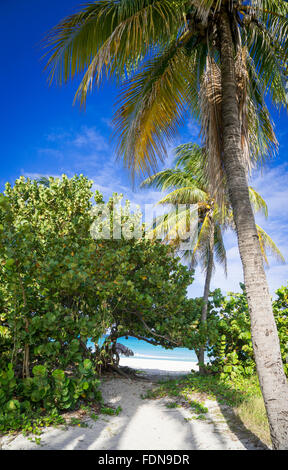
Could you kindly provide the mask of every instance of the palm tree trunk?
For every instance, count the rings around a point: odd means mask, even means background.
[[[209,297],[210,287],[212,275],[214,260],[214,240],[215,228],[214,223],[212,218],[210,219],[211,227],[209,238],[209,247],[208,262],[207,266],[205,282],[203,296],[203,304],[201,314],[201,325],[205,324],[207,320],[208,299]],[[199,364],[199,371],[200,375],[205,375],[206,369],[204,365],[205,359],[204,357],[205,353],[205,346],[201,345],[199,349],[196,352]]]
[[[263,396],[269,423],[273,449],[288,449],[288,385],[283,368],[278,335],[273,313],[271,300],[267,283],[254,216],[249,198],[247,177],[242,158],[240,126],[235,75],[235,67],[233,46],[229,14],[223,9],[220,15],[219,27],[221,46],[222,109],[223,141],[223,160],[228,187],[230,200],[232,206],[237,233],[239,250],[244,272],[244,276],[251,322],[251,330],[254,355],[261,389]]]

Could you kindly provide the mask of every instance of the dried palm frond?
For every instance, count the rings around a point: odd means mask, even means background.
[[[246,64],[246,48],[239,48],[236,56],[235,65],[235,72],[237,88],[237,92],[239,115],[240,130],[241,134],[242,155],[244,166],[246,170],[247,178],[250,173],[252,169],[252,162],[250,154],[250,146],[249,123],[249,103],[247,91],[248,76]]]
[[[225,189],[225,178],[222,157],[223,147],[221,113],[222,97],[221,74],[220,68],[213,58],[208,56],[206,70],[202,80],[200,92],[201,122],[201,129],[204,145],[207,151],[206,165],[205,165],[209,187],[209,191],[213,198],[217,199],[219,205],[223,204]],[[236,75],[237,91],[239,107],[239,117],[241,129],[243,160],[247,173],[251,172],[251,162],[249,150],[249,125],[247,95],[247,73],[245,65],[245,51],[243,49],[238,52],[236,60]]]
[[[277,148],[278,144],[274,131],[274,124],[270,117],[268,110],[265,106],[261,108],[257,109],[256,104],[256,100],[251,98],[248,92],[249,75],[247,64],[247,49],[239,46],[235,61],[235,75],[237,87],[237,92],[241,138],[242,154],[242,162],[247,174],[247,179],[256,163],[261,158],[274,155]],[[225,173],[222,158],[223,147],[221,113],[222,90],[221,83],[221,69],[213,58],[208,57],[205,73],[203,75],[200,91],[201,125],[201,130],[204,146],[206,150],[205,169],[208,183],[209,191],[212,197],[216,199],[219,206],[223,205],[225,198]]]
[[[222,97],[221,86],[221,73],[219,68],[213,59],[208,58],[207,63],[206,70],[203,76],[200,92],[201,126],[201,132],[204,146],[206,150],[205,171],[206,171],[209,191],[213,198],[218,194],[218,201],[223,198],[223,193],[220,197],[220,190],[224,187],[223,182],[224,176],[221,157],[222,151],[221,118],[221,101]]]

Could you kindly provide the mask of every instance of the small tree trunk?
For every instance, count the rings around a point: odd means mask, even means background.
[[[220,15],[219,27],[221,46],[222,104],[223,146],[223,158],[229,193],[230,201],[232,206],[237,233],[240,255],[243,267],[246,290],[251,322],[252,341],[258,376],[269,422],[271,437],[274,449],[288,449],[288,386],[283,367],[280,350],[279,340],[266,278],[254,216],[249,197],[247,177],[242,157],[241,140],[235,73],[234,54],[230,22],[228,13],[223,9]]]
[[[23,378],[28,378],[30,377],[29,362],[29,356],[30,354],[29,349],[29,345],[27,344],[26,343],[24,349],[23,366],[23,370],[22,374]]]
[[[209,247],[208,262],[207,266],[205,282],[203,296],[203,305],[201,313],[201,326],[205,325],[207,318],[208,301],[213,268],[214,262],[214,240],[215,228],[212,216],[210,220],[210,226],[211,228],[209,236]],[[200,375],[205,375],[206,371],[205,364],[204,366],[205,360],[205,345],[201,345],[197,352],[196,352],[199,364],[199,371]]]
[[[27,342],[24,347],[23,362],[22,373],[23,379],[25,378],[29,378],[30,376],[30,362],[29,364],[30,356],[30,350],[29,345]],[[26,310],[27,304],[26,295],[23,283],[20,274],[18,274],[20,284],[22,292],[24,310],[24,314],[27,314]],[[25,330],[28,336],[29,330],[29,323],[27,318],[26,317],[24,321],[25,325]]]

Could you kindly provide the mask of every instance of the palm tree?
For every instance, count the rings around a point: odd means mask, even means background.
[[[252,162],[262,154],[263,146],[269,153],[275,146],[274,134],[265,100],[268,95],[272,104],[282,106],[287,104],[286,89],[288,42],[288,4],[283,0],[100,0],[84,6],[83,10],[65,19],[54,28],[47,39],[49,57],[50,79],[64,82],[80,73],[84,73],[76,95],[83,105],[94,84],[99,85],[105,76],[124,82],[115,119],[116,134],[119,140],[118,151],[131,171],[157,171],[157,161],[165,158],[167,146],[188,112],[201,121],[205,146],[216,151],[207,153],[211,156],[208,169],[210,193],[220,201],[224,180],[228,189],[237,235],[251,320],[252,340],[258,375],[270,426],[271,439],[275,449],[288,449],[288,384],[284,373],[279,343],[255,220],[249,194],[247,175]],[[200,99],[202,84],[207,81],[211,92],[204,100]],[[247,136],[254,130],[250,123],[257,122],[256,147]],[[251,119],[253,113],[258,119]]]
[[[191,268],[200,263],[205,274],[205,279],[201,317],[201,325],[205,327],[207,316],[208,300],[212,276],[214,268],[214,259],[224,267],[225,274],[227,275],[227,265],[226,252],[223,240],[223,230],[230,228],[235,229],[232,213],[227,196],[221,208],[209,193],[205,169],[205,162],[207,158],[207,152],[197,144],[188,143],[177,147],[175,153],[174,168],[166,169],[151,176],[142,182],[141,187],[154,187],[162,191],[167,190],[171,191],[158,202],[158,204],[182,204],[188,206],[186,210],[182,210],[180,214],[173,210],[169,217],[169,229],[167,229],[167,214],[158,217],[151,233],[155,235],[165,229],[165,241],[181,249],[182,234],[186,233],[186,225],[189,220],[189,204],[197,205],[198,219],[198,234],[194,249],[181,252],[183,256],[189,264]],[[261,227],[257,225],[260,244],[265,263],[268,265],[267,251],[269,250],[277,259],[284,262],[283,256],[271,238]],[[266,203],[253,188],[249,187],[250,199],[255,212],[261,211],[268,218],[268,209]],[[200,345],[196,352],[198,359],[200,375],[205,374],[204,358],[205,350],[205,345]],[[170,232],[178,233],[178,237],[170,238]]]

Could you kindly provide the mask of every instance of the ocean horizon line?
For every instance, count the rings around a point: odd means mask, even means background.
[[[130,359],[143,359],[162,360],[166,360],[178,362],[180,361],[183,362],[195,362],[195,357],[192,355],[191,359],[177,356],[173,356],[165,355],[167,356],[159,355],[149,355],[136,353],[134,356],[131,356],[126,359],[132,358]]]
[[[132,350],[134,354],[131,358],[133,357],[140,360],[143,359],[154,361],[158,360],[162,360],[178,362],[189,362],[193,363],[198,362],[197,356],[195,350],[191,350],[183,347],[179,347],[167,349],[160,345],[151,345],[148,341],[142,340],[132,336],[122,336],[118,338],[120,343]],[[101,338],[97,344],[101,345],[105,339],[110,334],[104,334]],[[208,362],[208,358],[205,353],[205,362]],[[120,354],[120,357],[124,357],[126,355]],[[89,345],[89,339],[87,344]],[[90,346],[92,346],[91,342]]]

